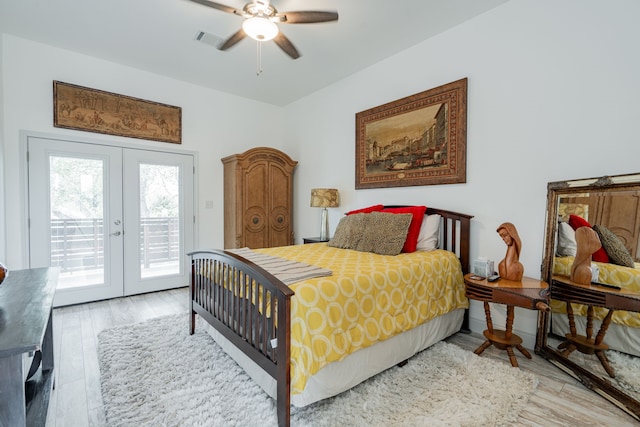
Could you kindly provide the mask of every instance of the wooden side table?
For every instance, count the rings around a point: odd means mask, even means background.
[[[584,354],[595,354],[610,377],[615,378],[615,371],[610,365],[605,353],[609,346],[603,341],[615,310],[624,310],[634,312],[640,312],[640,293],[628,290],[613,289],[604,285],[585,285],[571,281],[568,277],[558,276],[552,276],[551,298],[566,302],[566,306],[570,332],[565,335],[566,340],[559,345],[557,349],[562,350],[562,355],[568,358],[575,349]],[[572,303],[587,305],[587,319],[585,335],[578,334],[577,332]],[[609,309],[601,324],[600,328],[595,337],[593,335],[594,307],[599,307]]]
[[[500,279],[495,282],[490,282],[473,274],[466,274],[464,278],[467,298],[483,301],[487,325],[487,330],[483,331],[486,341],[473,352],[480,355],[484,350],[492,345],[502,350],[506,350],[512,366],[519,367],[512,347],[516,348],[526,357],[531,360],[531,355],[522,345],[522,338],[512,332],[515,306],[535,310],[549,311],[547,292],[548,284],[542,281],[526,277],[519,282]],[[507,314],[505,330],[494,329],[491,316],[489,302],[505,304],[507,308]]]
[[[328,239],[323,239],[319,237],[309,237],[307,238],[303,238],[303,242],[304,244],[313,243],[318,243],[327,242],[330,240]]]

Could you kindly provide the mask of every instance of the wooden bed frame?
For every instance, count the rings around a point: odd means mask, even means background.
[[[196,314],[210,324],[234,345],[276,380],[277,417],[279,426],[290,426],[290,347],[291,297],[295,294],[288,286],[257,265],[233,253],[219,250],[201,250],[189,253],[191,259],[190,298],[190,334],[194,334]],[[427,208],[426,215],[441,214],[441,248],[458,254],[464,275],[469,271],[469,245],[470,223],[472,216],[440,209]],[[468,330],[468,313],[465,318],[462,328]]]

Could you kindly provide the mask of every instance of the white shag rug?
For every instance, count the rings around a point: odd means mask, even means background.
[[[112,426],[277,426],[275,402],[199,327],[193,336],[188,335],[188,314],[163,317],[138,324],[114,327],[101,332],[98,338],[102,391],[107,423]],[[440,342],[410,359],[405,367],[394,367],[366,381],[341,395],[301,408],[292,408],[291,426],[502,426],[511,425],[539,383],[536,376],[502,362],[479,356],[446,342]]]
[[[605,353],[606,354],[616,375],[615,380],[611,379],[605,374],[603,377],[618,385],[621,390],[629,394],[636,399],[640,400],[640,357],[630,355],[616,351],[610,350]]]

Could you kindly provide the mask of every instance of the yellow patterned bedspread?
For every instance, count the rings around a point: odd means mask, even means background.
[[[608,263],[593,262],[599,269],[598,282],[619,286],[624,290],[640,291],[640,266],[636,263],[636,269]],[[612,319],[613,323],[634,327],[640,327],[640,313],[619,310],[614,312]],[[554,275],[570,276],[574,257],[556,257],[554,262],[553,271]],[[562,313],[566,313],[566,302],[555,300],[551,300],[550,305],[553,312]],[[587,316],[587,306],[578,304],[572,304],[575,315]],[[594,307],[595,317],[601,320],[605,317],[608,312],[607,308]]]
[[[310,264],[332,270],[333,276],[310,279],[290,286],[296,293],[292,299],[291,354],[291,377],[293,395],[302,392],[309,377],[331,362],[341,360],[349,354],[419,325],[438,316],[458,308],[467,308],[468,304],[459,260],[453,253],[442,250],[387,256],[330,247],[323,243],[317,243],[255,250],[255,251]]]

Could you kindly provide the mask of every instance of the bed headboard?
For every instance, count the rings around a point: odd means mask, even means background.
[[[427,208],[425,215],[438,214],[442,216],[440,230],[440,236],[441,248],[455,253],[460,260],[463,274],[467,274],[470,270],[469,248],[470,232],[470,223],[473,215],[465,214],[437,208]],[[388,205],[387,208],[404,207],[408,207],[405,205]]]

